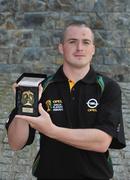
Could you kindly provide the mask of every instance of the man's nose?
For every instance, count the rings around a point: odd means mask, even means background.
[[[83,50],[83,46],[82,42],[77,42],[77,50],[79,51]]]

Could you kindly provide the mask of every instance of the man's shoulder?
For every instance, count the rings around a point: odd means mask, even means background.
[[[97,81],[101,81],[100,84],[101,82],[104,86],[104,90],[106,89],[110,89],[113,90],[111,89],[115,90],[113,89],[118,90],[120,90],[120,86],[118,82],[110,77],[102,73],[96,72],[97,80]]]
[[[96,72],[97,79],[99,77],[103,77],[101,78],[105,81],[104,82],[108,84],[108,83],[112,83],[117,84],[119,83],[114,79],[105,74],[98,72]]]
[[[42,86],[44,90],[49,84],[53,82],[53,79],[55,74],[53,74],[46,77],[46,79],[42,82]]]

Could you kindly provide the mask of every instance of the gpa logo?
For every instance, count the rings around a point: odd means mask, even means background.
[[[90,112],[97,112],[97,107],[99,103],[98,103],[96,99],[92,98],[93,99],[89,99],[87,103],[86,103],[88,107],[87,111]]]

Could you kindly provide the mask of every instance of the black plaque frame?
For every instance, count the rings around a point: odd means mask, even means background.
[[[18,85],[20,86],[16,87],[16,102],[15,102],[16,104],[17,114],[22,115],[34,116],[38,116],[39,115],[38,108],[39,97],[38,96],[39,89],[38,88],[39,84],[37,87],[29,86],[24,86]],[[43,80],[47,77],[46,74],[29,73],[24,73],[17,79],[16,83],[19,83],[22,79],[24,77],[29,77],[33,78],[31,77],[38,78],[43,78]],[[30,104],[28,100],[27,102],[27,97],[30,96],[32,100],[33,101],[29,101],[31,102]],[[26,98],[26,103],[23,103],[24,99],[23,101],[24,93]]]

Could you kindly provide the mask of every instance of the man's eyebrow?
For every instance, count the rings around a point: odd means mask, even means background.
[[[90,42],[92,42],[92,40],[88,39],[83,39],[83,41]]]
[[[67,41],[78,40],[77,38],[70,38],[68,39],[67,40]]]
[[[68,39],[66,40],[68,41],[79,40],[76,38],[70,38]],[[93,42],[89,39],[85,39],[87,38],[81,40],[88,42],[86,41],[91,42]]]

